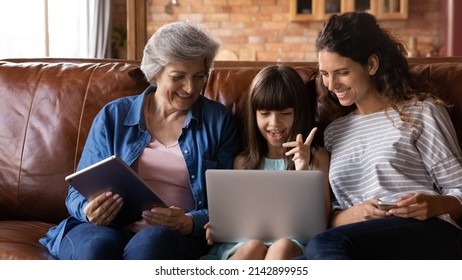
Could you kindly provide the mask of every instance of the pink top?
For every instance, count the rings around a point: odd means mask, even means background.
[[[140,177],[148,183],[152,189],[156,191],[159,195],[167,204],[181,208],[186,212],[188,212],[195,209],[195,202],[190,187],[186,165],[185,161],[177,142],[170,146],[165,146],[155,139],[145,149],[140,157],[134,162],[133,167]]]

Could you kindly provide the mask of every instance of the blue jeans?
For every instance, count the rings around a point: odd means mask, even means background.
[[[182,235],[175,232],[159,226],[155,226],[147,227],[135,234],[127,230],[117,227],[96,226],[90,223],[81,223],[70,230],[65,235],[61,243],[58,255],[59,259],[113,260],[119,259],[136,260],[165,260],[180,259],[185,260],[198,259],[209,251],[210,247],[206,243],[205,239],[199,239],[194,237]]]
[[[316,236],[310,240],[305,249],[305,254],[301,259],[323,259],[327,260],[344,259],[360,259],[393,260],[416,259],[461,259],[462,231],[445,221],[438,218],[434,218],[424,221],[395,217],[389,217],[350,224],[330,229]]]

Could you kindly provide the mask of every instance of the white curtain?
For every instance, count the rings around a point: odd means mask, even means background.
[[[89,0],[94,2],[94,12],[89,31],[89,57],[96,58],[107,58],[112,57],[111,44],[112,18],[112,0]]]
[[[49,33],[49,37],[44,39],[49,49],[47,55],[51,57],[66,58],[71,57],[84,58],[93,57],[89,55],[89,32],[93,15],[93,5],[90,4],[96,0],[46,0],[48,8],[47,16],[48,20],[47,28]]]
[[[0,0],[0,9],[2,13],[0,20],[0,58],[35,58],[44,57],[67,58],[104,58],[111,57],[111,22],[112,0],[16,0],[12,1]]]

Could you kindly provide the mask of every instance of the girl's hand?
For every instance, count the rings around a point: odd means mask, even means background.
[[[317,128],[313,128],[308,136],[304,142],[301,134],[297,134],[296,141],[294,141],[283,143],[283,147],[293,148],[287,152],[286,151],[286,156],[290,156],[293,155],[292,159],[294,162],[296,170],[307,170],[309,166],[310,161],[311,153],[310,147],[315,135]]]
[[[188,235],[193,231],[193,227],[194,223],[192,217],[186,214],[183,209],[173,206],[167,208],[161,207],[157,207],[142,212],[142,217],[148,224],[153,225],[157,225],[165,227],[169,229],[181,233],[179,234]]]
[[[113,220],[119,212],[123,204],[123,200],[121,196],[117,194],[113,194],[112,192],[103,192],[90,201],[85,208],[84,211],[85,214],[90,223],[99,226],[107,226],[111,224]]]
[[[206,236],[207,244],[209,245],[213,245],[214,243],[211,232],[211,227],[210,222],[209,222],[205,224],[204,229],[206,229]]]

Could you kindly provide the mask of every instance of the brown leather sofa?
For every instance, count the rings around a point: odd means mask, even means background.
[[[139,69],[139,61],[67,59],[11,59],[0,61],[0,259],[52,259],[45,248],[40,245],[38,239],[46,234],[47,230],[62,219],[68,216],[64,203],[68,187],[63,177],[75,171],[88,132],[93,118],[100,108],[109,101],[124,96],[138,94],[148,85]],[[246,97],[248,84],[260,68],[273,62],[217,62],[206,87],[205,95],[221,102],[228,106],[239,120]],[[428,58],[411,60],[412,70],[416,75],[435,81],[442,96],[454,105],[450,113],[460,141],[462,136],[462,58]],[[316,80],[313,75],[316,70],[316,62],[291,62],[306,82],[308,94],[316,95]],[[320,128],[319,135],[336,114],[325,109],[324,104],[318,104],[317,118]]]

